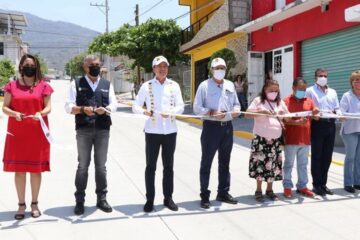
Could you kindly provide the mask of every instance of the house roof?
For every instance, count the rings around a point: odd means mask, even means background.
[[[245,24],[235,28],[235,32],[246,32],[250,33],[261,29],[265,27],[271,26],[274,24],[292,17],[299,14],[307,11],[316,7],[318,7],[331,1],[332,0],[296,0],[295,2],[291,3],[280,9],[278,9],[268,14],[254,20]]]
[[[7,31],[9,22],[9,18],[10,20],[10,28],[11,28],[13,32],[11,33],[16,34],[20,34],[23,32],[23,28],[27,26],[28,24],[25,16],[20,14],[10,13],[0,12],[0,29],[5,29],[3,30]]]

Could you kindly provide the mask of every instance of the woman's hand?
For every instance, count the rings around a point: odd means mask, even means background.
[[[18,121],[22,121],[24,116],[25,115],[19,112],[16,112],[15,115],[16,120]]]
[[[259,109],[258,108],[257,113],[268,115],[273,115],[272,112],[267,109]]]
[[[36,112],[34,116],[33,117],[34,120],[39,120],[41,116],[41,113],[40,112]]]

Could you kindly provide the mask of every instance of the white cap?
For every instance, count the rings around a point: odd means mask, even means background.
[[[226,68],[226,64],[224,60],[225,59],[219,58],[214,58],[211,63],[211,67],[213,68],[222,65],[220,66],[225,66]]]
[[[163,56],[158,56],[154,58],[152,62],[152,67],[159,65],[160,63],[165,62],[169,67],[169,63],[167,59]]]

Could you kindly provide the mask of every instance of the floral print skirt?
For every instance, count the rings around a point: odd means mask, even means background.
[[[249,177],[257,179],[255,180],[270,182],[282,180],[282,159],[281,138],[268,140],[260,136],[256,135],[252,142],[251,147],[251,151],[249,163]]]

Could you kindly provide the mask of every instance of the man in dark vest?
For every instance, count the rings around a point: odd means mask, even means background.
[[[75,179],[76,191],[75,193],[76,203],[74,210],[75,215],[80,215],[84,213],[85,192],[88,179],[88,169],[91,159],[92,148],[94,147],[95,174],[97,201],[97,207],[105,212],[111,212],[112,210],[106,199],[107,190],[106,167],[109,137],[109,133],[111,122],[110,113],[116,111],[117,107],[117,103],[113,88],[109,81],[101,78],[100,73],[101,63],[98,57],[93,55],[89,55],[84,58],[83,68],[86,76],[72,82],[69,91],[65,107],[67,113],[75,114],[77,148],[78,150],[78,166]]]

